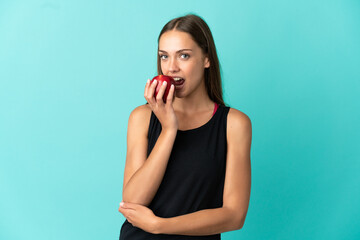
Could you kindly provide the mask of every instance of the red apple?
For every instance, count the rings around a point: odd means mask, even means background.
[[[155,77],[151,80],[151,84],[154,80],[157,80],[157,85],[155,91],[155,97],[156,97],[164,81],[167,82],[166,88],[163,96],[163,100],[166,104],[167,95],[168,96],[171,85],[172,84],[176,85],[175,84],[175,82],[173,78],[169,76],[163,75],[159,75]]]

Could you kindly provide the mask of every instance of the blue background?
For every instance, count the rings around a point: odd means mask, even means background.
[[[206,20],[213,33],[222,68],[225,101],[232,107],[241,110],[249,116],[253,123],[252,162],[252,190],[248,214],[243,230],[222,234],[224,239],[360,239],[360,182],[359,113],[360,72],[360,2],[356,0],[252,1],[117,1],[113,0],[93,1],[47,1],[41,0],[11,1],[1,0],[0,5],[0,219],[0,239],[8,240],[23,239],[117,239],[124,217],[117,211],[121,196],[126,150],[126,131],[129,114],[135,107],[144,103],[143,93],[146,80],[156,75],[156,60],[157,38],[162,26],[171,19],[189,13],[198,14]]]

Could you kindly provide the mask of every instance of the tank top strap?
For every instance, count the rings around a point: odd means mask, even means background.
[[[214,110],[212,116],[216,113],[217,110],[219,105],[215,102]]]

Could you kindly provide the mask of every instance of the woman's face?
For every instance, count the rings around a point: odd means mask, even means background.
[[[208,58],[203,54],[202,50],[192,38],[190,34],[174,30],[163,33],[159,40],[159,54],[162,73],[165,75],[172,76],[176,80],[181,79],[180,81],[176,81],[176,97],[184,97],[196,92],[205,88],[204,81],[204,68],[208,68],[210,65]]]

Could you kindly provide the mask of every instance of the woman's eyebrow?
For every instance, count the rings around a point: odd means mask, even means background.
[[[191,49],[181,49],[175,52],[178,53],[184,51],[194,51]],[[167,53],[167,52],[163,50],[159,50],[159,52]]]

